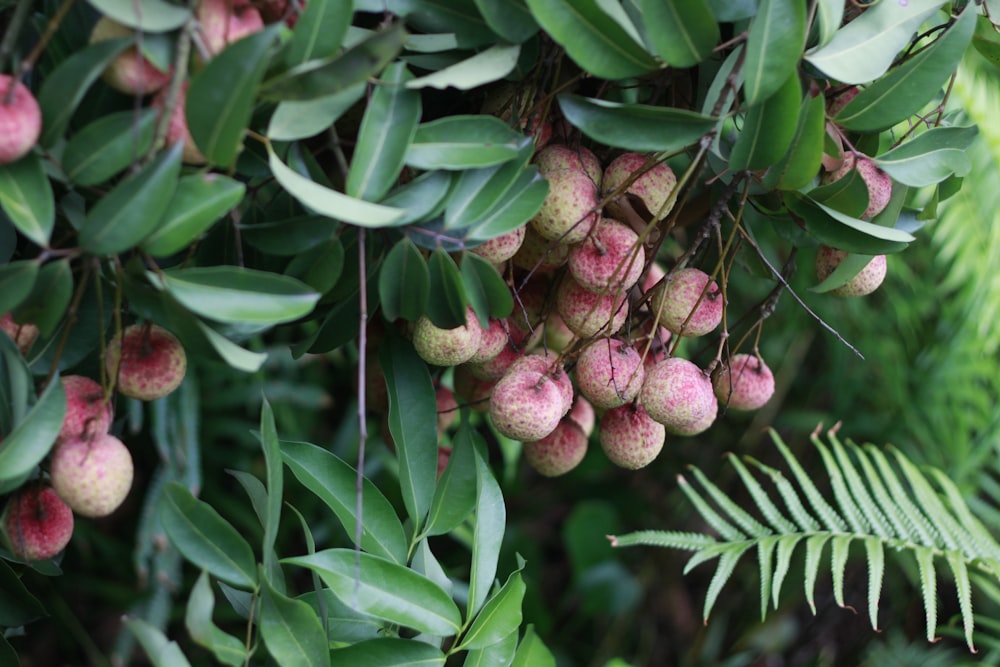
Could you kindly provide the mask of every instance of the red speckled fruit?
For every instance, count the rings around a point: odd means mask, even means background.
[[[112,407],[110,401],[105,400],[104,392],[100,384],[89,378],[77,375],[70,375],[60,378],[66,397],[66,409],[58,441],[93,438],[108,431],[112,421]]]
[[[31,561],[50,558],[61,552],[71,539],[74,527],[74,519],[72,510],[51,487],[38,485],[27,486],[10,499],[5,509],[2,523],[4,532],[12,552],[16,557]]]
[[[654,315],[660,313],[660,325],[674,333],[689,337],[702,336],[714,330],[721,322],[724,304],[721,291],[715,281],[706,273],[696,268],[686,268],[669,275],[653,290],[650,300],[650,307]]]
[[[890,176],[879,168],[871,159],[866,156],[847,153],[840,167],[822,179],[823,183],[832,183],[838,181],[852,171],[856,170],[866,185],[869,197],[869,202],[868,206],[861,216],[864,220],[871,219],[883,211],[892,197],[892,180]]]
[[[621,467],[634,470],[647,466],[658,456],[665,443],[665,427],[651,418],[642,405],[627,404],[607,411],[601,416],[598,431],[599,442],[607,457],[615,464]]]
[[[528,224],[523,242],[511,259],[515,267],[528,271],[534,271],[536,275],[553,271],[567,262],[570,250],[570,246],[546,239],[537,232],[532,226]]]
[[[539,151],[535,157],[535,162],[541,174],[547,177],[554,172],[562,170],[573,170],[585,173],[594,184],[600,186],[602,175],[600,162],[593,152],[585,147],[572,148],[561,144],[552,144]]]
[[[763,360],[753,354],[738,354],[731,357],[729,367],[722,366],[714,374],[712,380],[714,391],[719,401],[730,409],[737,410],[756,410],[766,404],[773,394],[775,389],[774,378],[772,372]]]
[[[582,171],[567,169],[552,172],[546,176],[549,184],[549,192],[541,207],[529,224],[544,238],[567,245],[583,241],[600,218],[597,210],[598,194],[597,187],[589,175]]]
[[[575,374],[580,391],[596,408],[614,408],[634,400],[640,392],[645,375],[639,351],[624,341],[613,339],[599,339],[585,349],[579,356]]]
[[[587,450],[588,440],[587,436],[576,422],[569,419],[563,419],[549,435],[538,441],[524,443],[523,453],[529,465],[543,476],[552,477],[563,475],[575,468],[583,459]]]
[[[490,401],[490,415],[494,425],[499,432],[507,437],[524,442],[541,440],[555,429],[564,413],[563,406],[564,400],[561,392],[554,381],[548,376],[533,370],[526,369],[518,372],[509,372],[494,386]]]
[[[523,225],[502,235],[486,241],[470,250],[493,264],[498,264],[504,262],[513,257],[524,241],[527,226]]]
[[[131,487],[134,473],[132,459],[126,446],[117,438],[109,434],[102,434],[91,440],[73,439],[57,445],[51,459],[50,470],[53,487],[62,499],[79,515],[89,517],[104,517],[115,511],[125,499]]]
[[[565,418],[575,421],[581,428],[588,437],[592,434],[596,421],[596,416],[595,411],[591,403],[583,395],[577,395],[571,408]]]
[[[413,345],[419,356],[429,364],[447,367],[461,364],[472,358],[479,348],[482,337],[482,330],[472,308],[466,308],[466,324],[452,329],[443,329],[436,326],[425,315],[417,320],[413,334]]]
[[[860,272],[844,284],[830,291],[833,295],[845,297],[865,296],[875,291],[883,282],[887,274],[887,261],[885,255],[879,255],[872,258]],[[847,252],[826,246],[820,246],[816,259],[816,273],[820,281],[826,279],[843,261],[847,256]]]
[[[628,226],[609,218],[604,218],[598,224],[591,235],[572,248],[568,260],[569,271],[581,286],[590,291],[598,292],[631,288],[638,280],[645,264],[645,253],[643,248],[638,242],[638,235]]]
[[[539,352],[523,355],[514,361],[508,369],[507,374],[529,369],[544,374],[555,383],[560,392],[563,402],[563,414],[567,413],[572,406],[574,393],[572,382],[569,376],[559,363],[559,355],[552,351]]]
[[[600,295],[585,289],[569,276],[564,276],[557,292],[556,301],[557,310],[568,328],[581,338],[586,339],[594,338],[601,334],[611,335],[619,331],[624,324],[628,314],[628,308],[624,293],[612,293]]]
[[[42,128],[42,117],[40,107],[29,89],[22,83],[5,74],[0,74],[0,165],[15,162],[28,153],[36,144]]]
[[[117,377],[117,388],[120,393],[129,397],[147,401],[159,399],[173,392],[183,381],[186,371],[186,354],[178,339],[166,329],[156,325],[136,324],[127,327],[109,342],[106,352],[106,369],[111,377]]]
[[[700,368],[693,363],[685,359],[673,357],[657,364],[647,373],[640,395],[640,401],[652,418],[670,429],[685,429],[701,419],[715,407],[716,399],[710,380]]]
[[[625,191],[639,197],[651,215],[665,217],[674,206],[666,206],[667,201],[676,186],[677,180],[671,168],[666,163],[658,163],[638,177]],[[605,170],[602,185],[603,194],[608,194],[618,189],[637,171],[644,167],[648,157],[635,153],[624,153],[612,161]],[[615,217],[622,217],[621,208],[615,199],[607,203],[608,212]]]

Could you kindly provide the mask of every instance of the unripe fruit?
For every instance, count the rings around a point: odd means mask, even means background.
[[[0,165],[15,162],[32,150],[38,140],[42,127],[42,116],[40,107],[29,89],[21,82],[6,74],[0,74]]]
[[[548,174],[549,192],[541,207],[530,223],[541,237],[566,245],[580,242],[588,235],[599,218],[597,209],[598,197],[597,187],[591,177],[584,172],[570,169],[561,169]]]
[[[722,365],[713,375],[712,382],[715,394],[723,405],[734,410],[756,410],[766,404],[773,394],[775,389],[773,373],[762,359],[752,354],[736,354],[731,357],[728,367]]]
[[[524,443],[523,454],[529,465],[542,475],[548,477],[560,476],[574,469],[583,459],[587,450],[588,438],[577,422],[564,418],[549,435],[538,441]]]
[[[264,25],[260,12],[245,0],[201,0],[197,12],[206,49],[212,55],[217,55],[229,44],[262,30]]]
[[[528,271],[534,271],[536,275],[553,271],[567,262],[571,247],[542,237],[532,226],[528,224],[523,242],[512,258],[512,262],[515,267]]]
[[[490,415],[496,429],[506,437],[524,442],[541,440],[555,429],[564,413],[563,406],[563,398],[559,389],[551,378],[541,373],[528,369],[517,372],[510,372],[494,385],[490,401]]]
[[[603,295],[596,294],[585,289],[569,276],[564,276],[557,292],[556,301],[557,310],[567,326],[582,339],[594,338],[601,334],[612,335],[621,329],[628,315],[628,307],[624,293],[610,293]]]
[[[187,90],[189,86],[189,81],[184,81],[178,93],[174,109],[169,122],[166,137],[166,144],[171,145],[182,142],[182,161],[187,164],[196,165],[205,164],[206,159],[193,140],[188,127],[185,108]],[[165,110],[169,89],[164,87],[153,99],[151,106],[161,111]]]
[[[146,401],[156,400],[173,392],[183,381],[187,367],[185,351],[176,337],[164,328],[150,324],[134,324],[127,327],[109,342],[106,352],[106,369],[112,377],[116,377],[118,391],[125,396]]]
[[[57,440],[59,442],[71,439],[90,439],[108,432],[112,421],[112,405],[105,397],[103,389],[99,383],[87,377],[76,375],[70,375],[60,378],[66,397],[66,409],[62,425]]]
[[[614,408],[635,400],[641,389],[645,375],[640,356],[636,349],[624,341],[613,339],[599,339],[586,348],[579,357],[575,372],[576,379],[580,390],[596,408]]]
[[[862,91],[858,86],[853,86],[848,88],[838,95],[830,100],[827,105],[827,115],[834,118],[841,110]]]
[[[131,487],[134,473],[132,459],[126,446],[117,437],[104,433],[91,440],[73,439],[58,444],[51,458],[50,471],[53,487],[62,499],[79,515],[89,517],[104,517],[115,511],[125,499]]]
[[[562,319],[557,313],[550,313],[547,317],[544,323],[544,336],[545,346],[549,349],[558,352],[565,350],[577,337],[568,327]]]
[[[652,419],[642,405],[634,404],[627,404],[610,410],[602,415],[598,429],[599,442],[607,457],[615,464],[621,467],[634,470],[647,466],[658,456],[665,443],[665,427]]]
[[[482,331],[475,314],[470,307],[466,310],[466,324],[450,329],[442,329],[433,324],[428,317],[423,316],[417,320],[413,333],[413,345],[419,356],[430,364],[440,366],[455,366],[466,362],[476,354],[481,341]]]
[[[715,407],[716,399],[711,382],[702,370],[693,363],[685,359],[672,357],[656,365],[647,373],[640,395],[640,401],[651,418],[670,429],[686,429],[700,420]]]
[[[535,162],[541,175],[546,177],[560,170],[572,170],[585,173],[595,185],[600,186],[602,175],[600,162],[593,152],[582,146],[573,148],[560,144],[554,144],[546,147],[538,152],[535,157]]]
[[[660,220],[669,213],[673,205],[665,206],[677,183],[676,176],[667,164],[662,162],[656,164],[636,179],[624,192],[639,197],[650,214],[654,216],[660,215]],[[602,185],[603,192],[608,195],[619,188],[636,172],[643,168],[647,161],[647,157],[636,153],[624,153],[612,161],[605,170]],[[607,210],[613,217],[622,218],[624,214],[621,205],[613,198],[607,205]]]
[[[51,487],[33,484],[24,488],[9,500],[5,509],[2,522],[4,532],[14,556],[29,561],[41,560],[53,557],[62,551],[71,539],[74,527],[74,519],[72,510]]]
[[[522,225],[502,235],[486,241],[470,250],[471,252],[494,264],[498,264],[506,261],[515,255],[524,241],[527,225]]]
[[[687,268],[667,275],[662,283],[655,287],[650,298],[650,307],[655,317],[656,313],[660,313],[659,324],[673,333],[689,337],[702,336],[714,330],[721,322],[724,304],[721,291],[715,281],[706,273],[696,268]]]
[[[509,338],[505,321],[501,319],[490,319],[488,329],[480,329],[481,333],[479,346],[468,362],[474,364],[482,363],[495,358],[508,346]]]
[[[156,92],[165,86],[171,79],[171,74],[160,70],[142,55],[135,45],[128,47],[113,60],[103,72],[102,78],[111,87],[125,94],[143,96]],[[90,36],[90,42],[94,43],[114,39],[135,37],[135,31],[127,26],[118,23],[107,17],[102,17],[95,24]]]
[[[627,226],[610,218],[603,218],[595,227],[592,234],[574,247],[569,254],[568,265],[571,274],[583,288],[593,292],[630,289],[638,280],[645,264],[645,253],[643,248],[638,242],[638,235]]]
[[[39,330],[36,325],[29,323],[19,323],[15,322],[11,313],[7,313],[0,317],[0,330],[12,339],[19,349],[22,355],[26,355],[37,338],[39,334]],[[2,124],[2,119],[0,119],[0,124]]]
[[[595,426],[596,418],[595,412],[591,403],[583,395],[577,395],[571,408],[566,418],[572,420],[578,424],[588,438],[592,433]]]
[[[822,183],[833,183],[848,175],[852,171],[856,171],[866,185],[869,197],[869,204],[860,217],[867,220],[874,217],[883,211],[891,199],[892,191],[892,180],[890,176],[879,168],[869,157],[852,153],[846,153],[840,167],[822,179]]]
[[[844,297],[852,297],[868,295],[876,290],[883,282],[887,274],[887,261],[885,255],[879,255],[872,258],[860,272],[844,284],[830,291],[834,295]],[[816,273],[820,281],[825,280],[843,261],[848,256],[847,252],[823,245],[818,249],[816,260]]]

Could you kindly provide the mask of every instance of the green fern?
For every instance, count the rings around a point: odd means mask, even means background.
[[[973,651],[972,572],[994,583],[1000,581],[1000,545],[972,513],[954,483],[941,471],[931,468],[919,469],[897,449],[841,443],[832,430],[827,433],[829,445],[824,444],[815,432],[812,437],[825,466],[833,498],[826,498],[775,431],[770,434],[798,487],[784,473],[750,457],[729,459],[760,515],[753,516],[694,467],[694,483],[679,475],[680,487],[717,536],[669,531],[640,531],[621,536],[609,536],[613,546],[652,545],[695,552],[685,567],[685,574],[703,562],[719,559],[706,595],[704,614],[706,621],[721,591],[742,556],[755,550],[761,575],[761,617],[765,617],[769,602],[777,607],[781,588],[797,548],[805,544],[804,587],[806,599],[815,613],[814,590],[825,548],[829,544],[834,597],[844,607],[844,575],[851,543],[863,544],[868,564],[868,611],[872,627],[878,629],[877,611],[882,590],[886,551],[909,554],[917,563],[926,619],[927,640],[934,641],[937,624],[937,563],[943,560],[955,581],[966,643]],[[774,488],[770,494],[750,471],[752,467],[769,479]]]

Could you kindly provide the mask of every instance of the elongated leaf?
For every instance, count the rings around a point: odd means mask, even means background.
[[[507,199],[508,194],[522,175],[535,150],[533,141],[526,136],[520,145],[518,158],[502,164],[479,169],[471,169],[460,172],[454,187],[449,194],[445,210],[444,224],[447,229],[470,227],[474,225],[494,207]]]
[[[176,143],[168,150],[159,155],[141,171],[126,178],[90,210],[80,230],[79,237],[81,247],[91,253],[101,255],[117,254],[136,246],[152,232],[165,212],[174,194],[181,165],[181,143]]]
[[[788,150],[784,157],[768,171],[763,180],[764,186],[785,190],[797,190],[809,184],[818,173],[822,162],[825,122],[825,106],[823,97],[807,93],[802,102],[798,117],[798,122]]]
[[[192,588],[186,608],[185,619],[185,626],[192,639],[199,645],[212,651],[216,660],[232,667],[239,667],[245,664],[247,653],[244,643],[239,639],[226,633],[216,626],[212,619],[212,615],[215,601],[208,574],[203,571]]]
[[[933,128],[881,155],[875,159],[876,164],[896,181],[916,188],[940,182],[952,175],[965,176],[972,166],[966,152],[978,132],[978,128],[974,127],[943,127]]]
[[[307,568],[317,572],[325,583],[341,600],[370,615],[432,635],[449,636],[456,634],[461,624],[461,614],[449,595],[430,579],[405,567],[363,552],[357,552],[350,549],[329,549],[310,555],[283,559],[283,563]]]
[[[360,667],[431,667],[444,665],[446,657],[437,647],[418,641],[389,637],[382,637],[364,641],[342,648],[335,649],[331,653],[332,664]]]
[[[464,169],[489,166],[509,161],[517,156],[522,137],[498,118],[489,116],[467,115],[456,115],[420,124],[406,155],[406,163],[417,168],[430,169]]]
[[[443,89],[451,87],[461,90],[467,90],[502,79],[514,70],[521,52],[520,46],[497,44],[465,60],[432,73],[407,82],[406,87],[410,89],[434,88]]]
[[[636,104],[625,104],[564,94],[558,97],[560,107],[569,122],[591,138],[606,145],[639,152],[660,151],[674,151],[694,143],[715,126],[716,118],[685,110]]]
[[[429,295],[429,275],[426,263],[418,248],[408,238],[404,238],[393,246],[382,265],[379,277],[379,291],[380,301],[385,317],[391,321],[401,318],[410,321],[414,321],[424,314]]]
[[[459,269],[450,255],[443,249],[439,248],[432,253],[428,260],[428,266],[430,281],[430,294],[435,296],[427,302],[427,316],[437,328],[448,329],[466,325],[466,307],[468,302],[462,277]]]
[[[818,284],[810,289],[815,292],[820,293],[826,293],[844,285],[853,278],[872,261],[873,256],[869,255],[853,254],[848,254],[837,266],[834,271]]]
[[[146,32],[156,33],[170,31],[182,26],[190,16],[190,9],[186,6],[169,3],[162,0],[142,0],[133,2],[132,0],[89,0],[92,5],[102,14],[124,25]]]
[[[240,588],[253,588],[257,581],[256,563],[251,547],[235,528],[208,504],[195,498],[184,486],[176,482],[170,482],[165,486],[161,508],[161,521],[169,539],[187,560],[220,579]]]
[[[479,649],[470,650],[467,655],[462,667],[488,667],[496,665],[511,665],[518,648],[518,631],[514,632],[492,645]]]
[[[190,667],[190,664],[175,641],[170,641],[160,630],[150,623],[140,618],[130,618],[126,617],[123,623],[138,640],[152,663],[155,667]]]
[[[267,398],[262,395],[262,404],[259,437],[264,455],[266,474],[266,487],[267,493],[263,524],[265,528],[261,549],[264,559],[264,572],[280,572],[274,555],[274,551],[281,515],[282,498],[284,494],[282,458],[273,412]],[[284,581],[276,582],[279,593],[284,591]]]
[[[643,0],[640,4],[648,28],[651,41],[659,54],[668,65],[682,68],[694,66],[709,56],[720,39],[719,27],[706,0]]]
[[[749,545],[736,545],[723,551],[720,556],[718,565],[708,589],[703,610],[703,620],[707,621],[722,588],[728,580],[741,556],[748,549]]]
[[[25,625],[46,615],[45,607],[41,603],[28,589],[20,577],[6,560],[0,560],[0,589],[4,594],[0,602],[0,625],[7,627],[18,627]]]
[[[39,272],[39,262],[32,260],[21,260],[0,266],[0,313],[7,313],[19,305],[31,292]]]
[[[791,193],[785,198],[789,209],[806,220],[808,231],[825,244],[850,252],[874,255],[901,251],[914,237],[905,231],[878,225],[849,217],[795,193]]]
[[[730,154],[730,168],[735,171],[763,169],[775,164],[786,155],[795,134],[802,95],[800,83],[797,76],[790,76],[780,88],[758,105],[751,107],[746,116],[743,128]]]
[[[342,45],[353,16],[353,0],[318,0],[307,3],[295,26],[285,54],[285,61],[290,67],[315,59],[321,59],[334,56]]]
[[[233,368],[246,373],[253,373],[259,370],[269,355],[263,352],[251,352],[234,343],[201,321],[196,321],[197,329],[224,362]]]
[[[762,0],[749,30],[744,67],[744,94],[748,105],[754,106],[769,98],[787,83],[789,78],[795,75],[805,43],[806,29],[806,5],[798,0]]]
[[[305,602],[288,598],[275,588],[265,579],[261,588],[260,631],[268,651],[279,665],[301,665],[305,667],[325,667],[331,664],[329,646],[326,633],[316,612]]]
[[[55,206],[53,192],[40,158],[37,153],[31,152],[15,162],[0,166],[0,206],[20,232],[37,245],[44,247],[48,246],[55,220]]]
[[[524,636],[518,646],[513,662],[510,663],[511,667],[556,667],[556,661],[551,652],[535,632],[533,625],[529,624],[526,629]]]
[[[481,241],[492,239],[507,233],[527,223],[540,209],[549,191],[548,181],[542,177],[535,168],[530,168],[522,172],[505,196],[474,223],[468,234],[468,238]]]
[[[492,31],[499,35],[512,44],[521,44],[537,33],[539,27],[527,6],[524,0],[474,0],[480,13]]]
[[[336,231],[341,227],[341,223],[322,216],[298,216],[296,217],[240,226],[240,232],[244,240],[255,247],[272,255],[285,256],[300,256],[326,242],[333,242]]]
[[[476,459],[477,491],[472,556],[472,569],[469,585],[469,601],[467,613],[469,617],[473,617],[483,605],[495,578],[501,545],[506,526],[506,509],[500,488],[488,464],[486,457],[486,444],[478,432],[474,431],[470,434]]]
[[[268,135],[273,141],[289,141],[311,137],[327,129],[363,96],[367,87],[366,82],[359,82],[329,95],[305,101],[284,101],[280,103],[271,118],[268,128]]]
[[[437,483],[428,519],[426,533],[431,536],[447,533],[459,526],[474,511],[477,494],[477,467],[470,425],[464,419],[452,442],[452,451],[445,469]]]
[[[50,336],[60,325],[70,304],[74,289],[73,274],[69,257],[45,264],[39,271],[31,292],[27,298],[14,310],[14,317],[16,322],[31,322],[37,326],[42,336]]]
[[[336,514],[348,535],[354,537],[356,525],[356,492],[357,474],[354,468],[328,451],[309,443],[282,441],[280,446],[285,463],[300,482],[327,505]],[[362,489],[362,521],[361,548],[368,552],[402,564],[406,562],[407,544],[403,528],[392,506],[377,487],[365,477]]]
[[[125,111],[109,114],[86,126],[69,141],[63,154],[63,167],[70,180],[84,186],[100,184],[109,179],[140,158],[151,147],[157,115],[155,110],[147,109],[138,114],[133,111]]]
[[[178,252],[186,247],[241,201],[246,189],[243,183],[219,174],[209,172],[184,176],[180,178],[168,206],[166,214],[155,229],[142,243],[142,249],[154,256],[166,256]]]
[[[841,26],[844,12],[844,3],[840,0],[820,0],[816,3],[817,13],[817,22],[819,26],[819,35],[816,49],[823,47],[831,40]]]
[[[492,263],[473,253],[465,253],[462,258],[461,271],[466,289],[466,293],[484,329],[489,326],[489,318],[506,318],[513,311],[514,303],[510,290],[503,278]]]
[[[66,407],[65,393],[60,380],[56,379],[51,382],[25,417],[0,443],[0,481],[6,481],[18,478],[30,472],[48,454],[60,431]]]
[[[487,601],[464,636],[460,646],[466,649],[481,649],[496,644],[517,630],[522,621],[521,607],[526,587],[520,572],[511,574],[504,586]]]

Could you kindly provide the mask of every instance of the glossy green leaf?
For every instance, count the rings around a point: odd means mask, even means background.
[[[416,132],[421,113],[421,101],[419,93],[409,90],[403,84],[414,79],[403,62],[397,62],[387,67],[379,84],[375,86],[366,107],[352,157],[345,188],[345,192],[350,196],[370,201],[380,201],[398,180],[404,165],[404,158]]]
[[[253,373],[259,370],[267,358],[267,354],[260,352],[252,352],[243,348],[229,340],[201,321],[197,321],[196,325],[201,334],[222,360],[235,369],[247,373]]]
[[[460,645],[466,649],[481,649],[496,644],[517,631],[522,621],[522,602],[527,588],[519,571],[510,575],[505,585],[487,601],[464,636]]]
[[[26,237],[37,245],[47,248],[55,220],[55,209],[54,196],[40,157],[36,152],[31,152],[16,162],[0,165],[0,206],[17,229]]]
[[[46,609],[37,598],[30,592],[21,579],[6,560],[0,559],[0,590],[3,594],[0,598],[0,626],[7,627],[19,627],[46,616]]]
[[[316,591],[307,592],[297,598],[312,606],[326,621],[329,641],[347,644],[353,644],[382,636],[386,633],[385,622],[360,612],[338,598],[328,589],[321,586],[321,582],[316,575]]]
[[[124,626],[136,637],[154,667],[190,667],[190,663],[184,655],[177,643],[168,639],[156,626],[140,618],[126,617],[123,622]]]
[[[219,322],[268,324],[275,324],[295,320],[310,313],[320,296],[298,280],[278,274],[233,266],[216,266],[173,270],[161,273],[148,273],[151,282],[167,292],[180,303],[194,313]]]
[[[163,0],[88,0],[92,5],[102,14],[121,24],[146,32],[157,33],[170,31],[180,27],[185,23],[192,14],[187,6],[170,3]]]
[[[861,177],[857,170],[851,170],[843,177],[831,183],[824,183],[808,191],[808,195],[811,199],[852,218],[860,218],[866,210],[870,201],[870,195],[866,183]]]
[[[253,224],[244,224],[240,226],[240,233],[246,242],[268,254],[280,256],[294,256],[307,251],[328,240],[333,240],[337,230],[341,227],[341,223],[323,216],[299,216],[292,218],[282,219]]]
[[[342,274],[344,268],[345,258],[343,246],[337,237],[322,242],[295,257],[288,265],[285,270],[285,275],[297,278],[320,294],[326,294],[332,290]]]
[[[556,667],[556,661],[551,652],[534,631],[534,626],[529,624],[519,645],[513,661],[510,667]]]
[[[489,466],[486,451],[486,444],[479,432],[473,431],[471,435],[476,462],[477,488],[474,533],[472,551],[472,566],[469,585],[469,600],[467,613],[470,618],[479,612],[489,593],[495,579],[501,546],[506,526],[506,510],[502,493],[495,477]]]
[[[518,632],[516,631],[494,644],[483,648],[470,650],[467,655],[462,667],[492,667],[498,665],[511,665],[518,647]]]
[[[430,294],[435,296],[428,301],[426,314],[435,326],[445,329],[461,326],[466,323],[466,308],[468,301],[465,292],[463,280],[459,269],[450,255],[443,248],[433,251],[428,260],[428,266],[430,281]]]
[[[508,193],[522,174],[535,151],[534,142],[526,136],[522,141],[518,157],[508,162],[490,167],[465,170],[459,173],[454,187],[449,194],[445,208],[444,225],[446,229],[465,228],[475,225],[488,211],[507,198]]]
[[[285,463],[299,482],[326,504],[337,516],[348,535],[353,539],[357,521],[356,512],[357,474],[354,468],[327,450],[308,443],[282,441],[280,447]],[[365,477],[362,486],[362,501],[363,515],[360,547],[367,552],[402,564],[406,561],[407,541],[401,524],[392,506],[377,487]]]
[[[42,336],[50,336],[61,324],[71,301],[74,285],[69,258],[47,263],[39,271],[30,294],[14,311],[15,321],[34,323],[39,329]]]
[[[103,183],[142,157],[152,144],[157,113],[151,109],[146,109],[137,114],[133,110],[111,113],[87,125],[70,139],[63,154],[63,168],[68,178],[79,185],[88,186]]]
[[[253,111],[257,89],[268,63],[267,55],[277,35],[278,26],[271,26],[233,43],[216,56],[192,79],[186,95],[185,112],[190,133],[198,147],[210,163],[224,167],[232,165],[242,147],[243,139]]]
[[[977,19],[975,30],[972,39],[972,45],[984,58],[996,67],[1000,67],[1000,36],[989,17],[980,14]]]
[[[436,486],[425,533],[430,536],[445,534],[460,526],[474,510],[477,492],[477,466],[470,426],[467,420],[463,420],[452,442],[452,452],[447,465]]]
[[[216,660],[231,667],[239,667],[245,664],[247,653],[244,643],[239,639],[221,630],[212,619],[215,601],[208,573],[203,571],[192,588],[186,608],[185,617],[185,627],[192,640],[200,646],[211,651]]]
[[[684,68],[694,66],[709,56],[720,39],[719,27],[706,0],[642,0],[640,3],[652,43],[658,53],[669,66]]]
[[[386,318],[391,321],[401,318],[410,321],[414,321],[423,315],[429,298],[429,275],[426,263],[418,248],[407,237],[395,244],[386,257],[381,268],[379,278],[379,291],[381,307]]]
[[[32,260],[21,260],[0,266],[0,313],[7,313],[22,303],[31,293],[39,272],[39,262]]]
[[[612,80],[638,76],[657,70],[660,64],[619,25],[610,19],[595,0],[527,0],[528,6],[541,27],[558,43],[565,48],[568,55],[585,71],[597,77]]]
[[[395,443],[399,466],[399,476],[403,502],[407,512],[417,530],[421,528],[431,504],[434,493],[438,458],[436,406],[435,392],[427,365],[418,355],[409,342],[397,336],[391,336],[380,346],[379,357],[385,377],[389,399],[389,430]]]
[[[181,143],[176,143],[168,150],[162,153],[140,171],[124,179],[90,209],[79,233],[80,247],[93,254],[106,255],[121,253],[139,244],[154,230],[167,209],[174,194],[181,166]]]
[[[940,182],[953,175],[964,177],[972,166],[966,151],[972,143],[978,132],[978,127],[943,127],[933,128],[881,155],[874,160],[876,164],[898,182],[915,187],[921,187]]]
[[[490,28],[496,33],[512,44],[519,44],[526,41],[538,32],[539,27],[527,6],[524,0],[475,0],[476,7]]]
[[[802,96],[801,87],[797,76],[791,76],[778,90],[758,105],[750,107],[746,115],[743,126],[730,154],[730,170],[735,171],[764,169],[775,164],[785,157],[795,135]]]
[[[48,454],[60,431],[66,407],[66,398],[61,382],[56,379],[51,382],[25,417],[0,443],[0,481],[12,480],[31,472]]]
[[[406,163],[414,167],[426,169],[464,169],[490,166],[508,161],[516,157],[521,144],[522,136],[496,117],[479,115],[455,115],[420,124],[406,155]]]
[[[277,566],[274,552],[281,516],[282,499],[284,495],[282,456],[280,449],[273,410],[266,396],[262,396],[262,402],[259,438],[264,456],[267,495],[264,517],[264,533],[261,549],[264,559],[264,571],[269,572],[281,571]],[[277,587],[279,593],[284,591],[284,582],[280,581]]]
[[[403,566],[366,553],[347,549],[328,549],[311,555],[283,559],[283,563],[307,568],[316,572],[337,597],[365,613],[430,635],[449,636],[456,634],[461,624],[461,613],[452,598],[430,579]]]
[[[765,187],[786,190],[797,190],[809,184],[819,172],[822,161],[825,130],[825,102],[823,96],[807,93],[802,101],[798,116],[798,122],[788,150],[784,157],[768,171],[763,179]]]
[[[154,256],[167,256],[182,250],[199,237],[224,215],[233,209],[242,199],[247,189],[242,182],[213,172],[205,172],[180,177],[168,206],[166,214],[155,229],[142,243],[142,249]]]
[[[457,48],[470,49],[497,42],[497,35],[489,27],[472,2],[455,3],[450,0],[390,0],[391,11],[405,17],[409,23],[423,33],[436,35],[451,34],[456,42]],[[384,11],[386,5],[382,4],[376,10],[369,7],[368,11]]]
[[[495,44],[487,49],[457,63],[427,75],[408,81],[405,86],[410,89],[433,88],[443,89],[451,87],[461,90],[469,90],[504,78],[516,67],[521,50],[519,45]]]
[[[817,44],[814,47],[818,49],[827,44],[833,37],[841,26],[844,12],[844,2],[841,0],[818,0],[816,4],[816,20],[819,27]]]
[[[332,663],[338,665],[351,665],[351,667],[431,667],[444,665],[446,657],[437,647],[418,641],[389,637],[382,637],[364,641],[342,648],[334,649],[331,653]]]
[[[829,77],[843,83],[856,84],[866,83],[877,79],[889,69],[900,50],[908,44],[919,26],[944,4],[943,0],[908,0],[905,4],[897,2],[877,2],[839,30],[823,47],[810,50],[805,59]]]
[[[471,252],[462,254],[461,271],[466,294],[470,304],[474,309],[483,328],[487,328],[489,318],[502,318],[512,314],[514,303],[510,289],[494,265],[487,260]]]
[[[473,223],[474,227],[469,230],[467,235],[469,239],[484,241],[503,235],[527,223],[540,209],[548,194],[548,181],[540,176],[536,168],[532,167],[521,172],[518,179],[502,199]]]
[[[318,0],[304,4],[305,8],[298,20],[292,33],[285,55],[285,62],[291,67],[311,60],[332,57],[339,51],[349,28],[353,14],[353,0]]]
[[[847,129],[859,131],[877,131],[887,129],[916,113],[937,95],[942,86],[954,73],[970,41],[975,24],[976,8],[969,5],[958,20],[932,44],[864,89],[837,114],[835,121]]]
[[[261,588],[260,631],[269,654],[280,665],[300,665],[304,667],[325,667],[331,665],[329,646],[326,633],[316,612],[305,602],[287,597],[273,587],[269,581],[264,580]]]
[[[321,185],[294,171],[284,164],[269,145],[269,163],[276,179],[288,192],[305,206],[319,213],[344,222],[365,227],[375,227],[394,226],[399,224],[405,214],[404,210],[354,198]]]
[[[257,582],[256,562],[252,549],[243,536],[209,504],[195,498],[187,488],[176,482],[170,482],[164,488],[160,509],[160,516],[163,527],[169,539],[185,558],[196,566],[205,570],[212,575],[238,588],[253,589]]]
[[[872,255],[899,252],[914,238],[907,232],[848,217],[834,210],[812,201],[806,197],[797,193],[787,193],[785,199],[788,209],[805,221],[807,230],[821,242],[848,252]]]
[[[330,95],[304,101],[284,101],[279,103],[269,123],[268,135],[273,141],[290,141],[314,136],[327,129],[349,109],[362,98],[367,88],[367,82],[359,82]]]
[[[262,87],[262,95],[267,99],[275,101],[298,101],[314,99],[334,94],[377,75],[398,55],[408,35],[400,21],[387,28],[376,33],[342,53],[301,63],[265,81]]]
[[[624,104],[566,94],[558,96],[560,107],[567,120],[589,137],[608,146],[641,152],[658,151],[676,151],[694,143],[715,126],[717,119],[701,114],[681,109],[635,104]]]
[[[761,0],[758,11],[751,24],[748,36],[744,66],[744,97],[751,107],[760,104],[786,85],[789,77],[795,76],[805,44],[806,30],[806,5],[799,0]]]
[[[102,73],[113,59],[133,43],[130,39],[115,39],[96,43],[76,52],[57,66],[44,80],[38,95],[38,101],[42,110],[43,124],[40,142],[43,146],[50,147],[60,139],[65,131],[71,117],[92,84]]]

